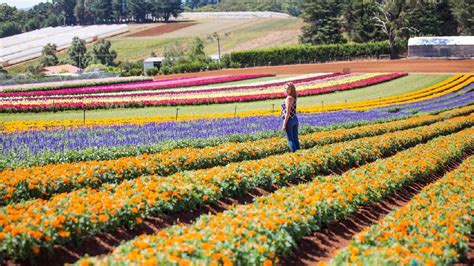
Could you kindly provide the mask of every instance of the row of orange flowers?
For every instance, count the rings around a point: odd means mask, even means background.
[[[404,207],[393,212],[375,225],[356,235],[348,246],[340,251],[329,263],[335,265],[351,264],[374,265],[451,265],[458,262],[461,257],[467,254],[469,237],[472,231],[474,223],[474,156],[469,156],[458,168],[444,176],[441,180],[424,188],[422,192],[416,196]]]
[[[48,198],[52,195],[85,187],[97,188],[104,183],[113,183],[128,179],[136,178],[142,175],[152,174],[167,176],[180,171],[202,169],[245,160],[260,159],[271,155],[280,154],[288,151],[286,140],[281,138],[272,138],[240,143],[227,143],[212,147],[200,148],[187,148],[168,150],[155,154],[121,158],[113,160],[91,161],[28,167],[24,166],[16,169],[0,171],[0,205],[36,198]],[[347,129],[340,129],[312,133],[301,136],[301,146],[305,149],[337,142],[378,135],[390,132],[431,124],[453,116],[461,116],[474,112],[474,106],[469,106],[454,111],[450,111],[436,115],[427,115],[399,121],[369,125]]]
[[[375,202],[396,191],[422,178],[428,177],[441,169],[448,163],[474,147],[474,129],[470,128],[446,137],[442,137],[402,152],[390,158],[378,161],[348,172],[340,176],[320,177],[309,183],[281,189],[270,195],[258,198],[250,205],[238,205],[217,215],[204,215],[191,225],[177,225],[163,230],[153,235],[143,235],[118,247],[111,255],[98,258],[86,258],[78,262],[77,265],[154,265],[165,264],[194,265],[198,264],[209,265],[271,265],[277,261],[276,256],[284,256],[292,250],[299,239],[325,224],[347,216],[355,211],[359,205]]]
[[[372,137],[318,147],[289,154],[269,156],[263,159],[230,164],[203,170],[180,172],[167,177],[153,176],[144,176],[117,184],[105,184],[100,189],[84,188],[68,193],[58,194],[47,200],[38,199],[10,205],[0,208],[0,252],[14,258],[23,258],[33,256],[42,250],[50,248],[55,244],[69,242],[98,232],[111,230],[119,226],[134,226],[147,216],[193,209],[200,205],[243,192],[255,187],[265,187],[274,184],[285,184],[289,181],[301,179],[310,179],[316,175],[328,173],[337,169],[358,166],[442,135],[450,134],[474,125],[474,114],[467,117],[458,117],[434,124]]]

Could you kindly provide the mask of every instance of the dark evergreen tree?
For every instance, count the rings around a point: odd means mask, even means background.
[[[453,14],[452,13],[448,0],[440,0],[437,5],[436,12],[438,16],[439,24],[439,35],[442,36],[454,36],[458,35],[457,29],[458,25],[456,20]]]
[[[132,19],[136,22],[145,22],[147,14],[151,11],[150,4],[148,1],[144,0],[129,0],[128,3],[128,15],[132,17]]]
[[[303,32],[300,38],[303,43],[320,44],[342,43],[346,42],[341,33],[342,23],[340,19],[342,4],[342,0],[309,0],[304,4],[303,19],[309,24],[303,28]]]
[[[95,0],[95,1],[92,7],[91,6],[91,11],[94,16],[96,24],[97,23],[107,23],[111,22],[113,13],[112,12],[112,0]]]
[[[345,30],[348,34],[351,40],[356,42],[360,42],[379,41],[384,39],[385,37],[379,27],[375,26],[374,14],[377,12],[375,3],[371,1],[361,0],[350,0],[346,1],[343,9],[345,21]]]
[[[474,0],[451,0],[452,8],[452,12],[456,19],[458,24],[458,30],[461,35],[470,35],[470,36],[474,35]]]

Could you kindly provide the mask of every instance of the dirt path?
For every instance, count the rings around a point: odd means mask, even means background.
[[[198,24],[199,23],[191,22],[173,22],[175,23],[170,23],[153,27],[148,29],[127,35],[126,37],[151,37],[156,36],[167,33],[182,29],[184,28]]]
[[[228,69],[195,73],[177,74],[157,77],[157,79],[174,77],[195,76],[207,76],[227,74],[239,74],[262,73],[268,73],[280,75],[291,74],[304,74],[320,72],[342,72],[344,68],[350,68],[352,72],[398,72],[421,73],[474,73],[474,60],[445,60],[431,59],[433,60],[421,59],[417,60],[413,59],[400,59],[398,60],[371,60],[345,61],[314,64],[305,64],[249,68],[233,69]]]
[[[416,182],[401,190],[397,191],[382,201],[374,204],[363,206],[355,213],[345,219],[333,222],[325,226],[320,230],[298,241],[298,247],[295,248],[295,252],[286,258],[282,258],[280,265],[314,265],[320,261],[329,261],[333,256],[334,252],[346,246],[356,234],[360,232],[364,229],[375,224],[382,219],[393,210],[404,206],[426,186],[443,177],[444,174],[453,170],[462,163],[462,159],[453,162],[442,172],[437,173],[426,179]],[[467,154],[463,159],[468,158]]]

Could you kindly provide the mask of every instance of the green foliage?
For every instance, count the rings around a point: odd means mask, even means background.
[[[146,75],[149,76],[156,76],[159,72],[158,68],[154,67],[150,68],[146,70]]]
[[[98,63],[109,66],[113,66],[114,64],[114,60],[115,60],[117,56],[117,52],[113,50],[110,49],[111,45],[110,41],[102,39],[101,39],[93,45],[90,56],[93,63]]]
[[[85,74],[86,73],[88,72],[92,72],[99,71],[106,72],[108,71],[108,67],[105,65],[98,63],[100,64],[91,64],[84,69]]]
[[[383,42],[376,42],[357,44],[359,43],[347,44],[313,45],[300,45],[251,50],[231,53],[231,61],[239,64],[243,67],[288,64],[318,62],[341,59],[367,57],[377,57],[382,54],[390,54],[390,47],[387,41]]]
[[[74,37],[71,45],[67,51],[68,57],[71,63],[76,66],[80,68],[85,68],[88,64],[90,60],[90,55],[87,54],[87,50],[85,41],[77,37]]]
[[[43,47],[39,65],[41,67],[45,67],[58,65],[59,61],[56,55],[55,56],[56,50],[57,48],[55,44],[48,43],[48,44]]]
[[[198,0],[190,0],[186,1],[186,5],[192,9],[198,9],[198,11],[219,11],[223,12],[236,11],[265,11],[280,12],[289,14],[293,16],[299,16],[302,12],[302,6],[305,1],[303,0],[261,0],[257,1],[251,0],[224,0],[220,1]]]
[[[342,35],[341,29],[342,27],[342,23],[340,19],[343,0],[309,0],[304,4],[303,19],[309,24],[304,27],[300,39],[302,43],[317,44],[327,44],[342,43],[346,42]]]
[[[351,41],[362,43],[372,41],[381,41],[385,39],[385,37],[379,27],[374,26],[374,15],[376,11],[376,7],[374,3],[370,1],[362,0],[354,0],[352,1],[347,1],[343,8],[344,26],[345,30],[348,34]]]
[[[143,75],[143,61],[136,61],[134,62],[127,62],[123,63],[119,66],[121,70],[120,75],[124,77],[133,76],[139,76]]]
[[[162,66],[160,69],[160,73],[164,74],[193,72],[207,70],[212,70],[221,68],[219,62],[213,62],[212,59],[207,56],[204,51],[204,44],[203,40],[199,38],[195,38],[191,45],[188,49],[183,48],[183,46],[178,43],[173,43],[165,47],[164,56],[165,57],[163,61]]]
[[[0,38],[6,37],[21,33],[21,29],[16,23],[8,21],[9,22],[2,22],[0,25]]]
[[[474,0],[451,0],[453,14],[457,21],[459,26],[459,33],[462,35],[474,35]]]

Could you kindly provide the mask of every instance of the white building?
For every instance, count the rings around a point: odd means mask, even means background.
[[[408,44],[408,57],[432,57],[455,58],[474,58],[474,36],[443,36],[439,37],[418,37],[410,38]]]

